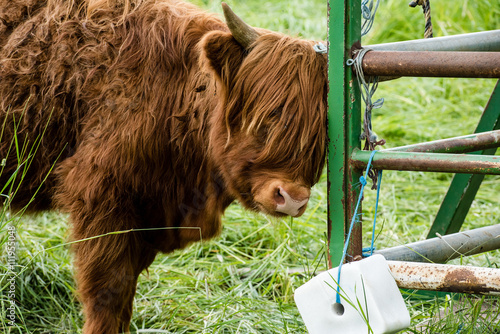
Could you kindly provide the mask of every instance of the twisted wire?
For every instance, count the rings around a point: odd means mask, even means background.
[[[432,38],[433,36],[433,29],[431,17],[430,0],[412,0],[409,4],[410,7],[422,6],[423,11],[425,19],[425,25],[424,38]]]
[[[362,16],[364,20],[362,24],[361,31],[361,36],[365,36],[371,29],[373,25],[375,17],[376,12],[378,8],[380,0],[377,0],[376,4],[374,6],[373,0],[362,0],[361,8],[362,12]]]

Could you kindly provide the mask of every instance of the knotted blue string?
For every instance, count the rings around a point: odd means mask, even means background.
[[[355,224],[360,204],[363,197],[364,188],[367,183],[367,177],[370,170],[372,161],[375,154],[378,150],[374,150],[371,154],[367,164],[365,176],[361,176],[360,179],[361,187],[358,199],[353,216],[352,217],[350,226],[347,237],[345,243],[341,260],[338,268],[337,287],[336,302],[341,304],[340,295],[340,283],[341,269],[346,255],[354,224]],[[375,212],[374,226],[373,228],[371,252],[372,254],[373,252],[374,235],[376,219],[376,214],[378,205],[379,193],[381,181],[381,171],[379,171],[378,187],[377,192],[377,200]]]
[[[379,170],[378,173],[377,191],[375,208],[373,224],[372,229],[372,234],[371,243],[370,247],[364,248],[363,249],[363,257],[368,257],[372,255],[375,249],[374,244],[375,239],[376,221],[377,216],[378,206],[382,176],[382,170]]]

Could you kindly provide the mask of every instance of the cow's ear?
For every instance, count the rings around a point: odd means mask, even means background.
[[[205,35],[201,42],[202,52],[202,66],[208,67],[212,71],[213,71],[225,86],[226,88],[231,87],[234,81],[234,78],[240,67],[246,53],[246,51],[234,38],[230,33],[219,31],[214,31]]]

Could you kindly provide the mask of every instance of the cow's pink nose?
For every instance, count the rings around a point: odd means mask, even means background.
[[[309,189],[304,187],[294,187],[287,189],[279,185],[275,191],[276,212],[283,213],[295,217],[302,215],[306,208],[309,199],[310,193]]]

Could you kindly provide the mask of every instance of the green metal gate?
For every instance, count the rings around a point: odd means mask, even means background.
[[[329,51],[328,182],[329,213],[328,222],[329,257],[330,265],[336,266],[342,260],[342,251],[359,192],[359,178],[372,152],[361,150],[362,101],[356,74],[346,62],[356,57],[361,49],[361,0],[329,0],[329,32]],[[414,171],[449,172],[457,173],[429,231],[428,237],[433,237],[438,233],[442,235],[458,232],[486,173],[500,175],[500,156],[494,156],[496,148],[500,146],[500,86],[498,82],[473,135],[378,151],[374,156],[372,166],[377,169]],[[362,69],[365,76],[412,76],[500,78],[500,30],[489,32],[441,38],[440,43],[423,40],[370,46],[362,61]],[[349,243],[346,261],[362,259],[361,225],[359,221],[354,227]],[[390,252],[385,252],[386,257],[391,257]],[[496,243],[491,249],[500,248]]]

